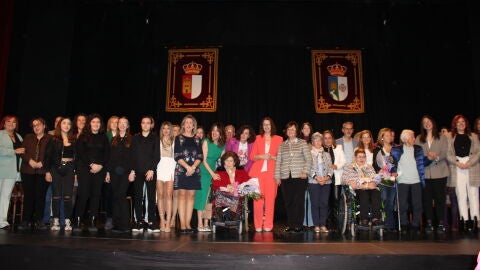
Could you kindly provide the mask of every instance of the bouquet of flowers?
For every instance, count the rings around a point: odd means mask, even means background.
[[[258,178],[252,178],[247,181],[243,183],[238,186],[238,194],[247,198],[250,199],[256,200],[262,198],[262,194],[260,192]]]
[[[396,180],[396,179],[390,172],[394,165],[394,162],[393,157],[389,156],[384,156],[384,164],[385,164],[380,170],[378,174],[378,176],[380,179],[380,184],[386,186],[391,187],[395,184]]]

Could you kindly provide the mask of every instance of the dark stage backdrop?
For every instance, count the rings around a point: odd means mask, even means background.
[[[159,123],[166,120],[178,123],[186,113],[165,113],[167,57],[167,48],[198,47],[219,47],[218,111],[214,113],[192,113],[207,128],[214,120],[237,125],[248,123],[257,127],[262,116],[271,116],[280,128],[290,120],[313,122],[315,130],[333,129],[338,138],[342,121],[353,120],[357,131],[371,128],[375,137],[379,128],[386,126],[393,128],[399,133],[404,128],[418,130],[422,114],[431,114],[440,125],[447,125],[455,114],[462,113],[472,120],[479,114],[479,18],[473,14],[473,0],[407,1],[148,1],[52,1],[16,0],[9,63],[5,112],[18,114],[22,122],[22,134],[30,131],[26,122],[34,115],[41,115],[50,122],[57,115],[98,112],[106,118],[112,115],[126,115],[131,119],[134,132],[138,130],[140,115],[151,113]],[[316,114],[314,109],[310,49],[336,49],[362,49],[366,111],[362,114]]]

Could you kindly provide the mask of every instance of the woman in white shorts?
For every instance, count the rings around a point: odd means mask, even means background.
[[[174,140],[172,124],[167,121],[162,123],[160,130],[160,161],[157,166],[157,183],[156,187],[157,193],[157,203],[160,220],[160,228],[161,232],[170,232],[172,216],[172,201],[174,172],[176,164],[176,162],[173,157],[174,155]]]

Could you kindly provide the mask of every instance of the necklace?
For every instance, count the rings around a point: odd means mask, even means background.
[[[12,134],[8,133],[9,136],[12,141],[12,142],[16,142],[16,139],[14,134]]]
[[[227,169],[227,172],[229,176],[231,182],[235,181],[235,169],[233,168],[231,169]]]

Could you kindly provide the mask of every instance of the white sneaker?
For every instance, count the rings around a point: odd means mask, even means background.
[[[53,222],[50,228],[52,232],[53,231],[59,231],[60,229],[59,218],[55,218],[54,217]]]
[[[72,231],[72,228],[70,219],[65,219],[65,225],[64,230],[67,231]]]

